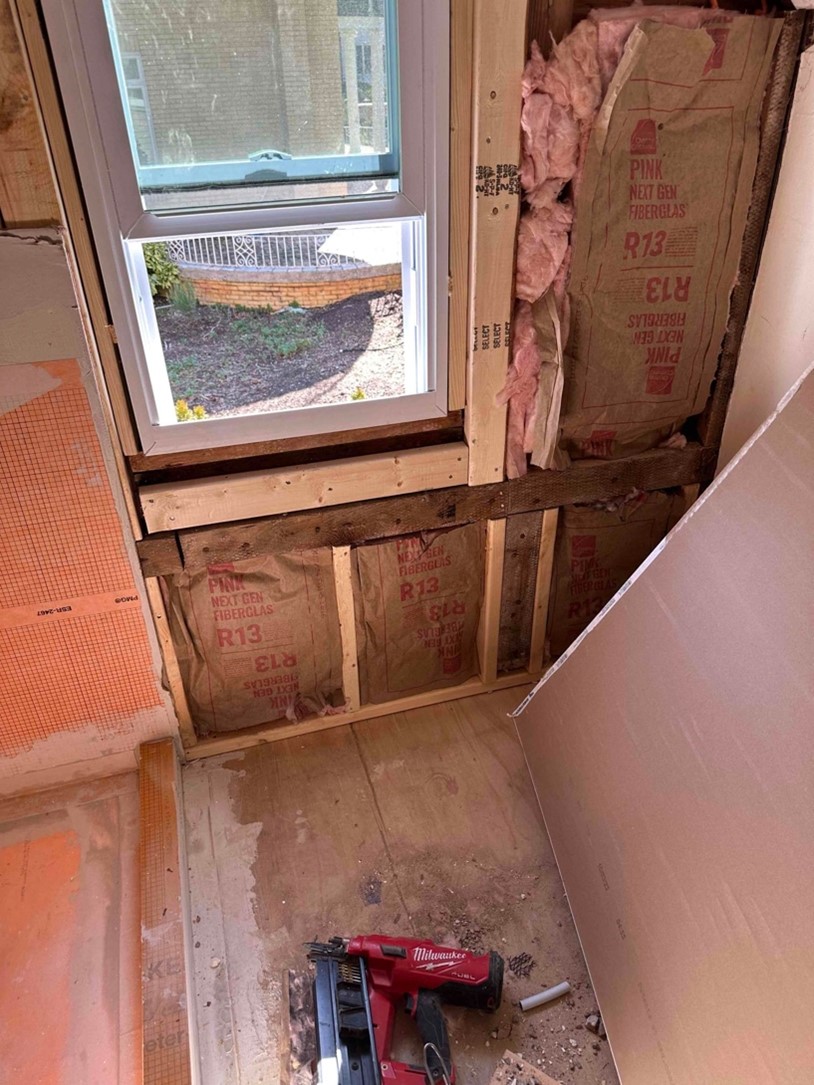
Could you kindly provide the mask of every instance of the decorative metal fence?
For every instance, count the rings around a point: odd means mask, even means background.
[[[329,269],[340,270],[368,267],[364,261],[338,254],[321,252],[321,246],[330,238],[332,231],[312,232],[298,233],[258,234],[238,234],[178,239],[167,242],[168,255],[173,262],[182,267],[203,267],[226,270],[258,269],[284,271],[321,270]]]

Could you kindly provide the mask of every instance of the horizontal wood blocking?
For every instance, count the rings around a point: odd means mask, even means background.
[[[575,465],[566,471],[532,471],[523,478],[479,487],[460,486],[309,511],[295,512],[274,518],[185,530],[178,534],[184,566],[191,568],[294,550],[328,546],[342,546],[548,508],[615,497],[636,488],[647,491],[706,482],[712,478],[715,450],[692,446],[684,450],[655,450],[617,461],[593,461]],[[138,543],[139,556],[152,575],[178,572],[171,548],[167,548],[165,537],[157,536]]]
[[[218,755],[349,724],[448,701],[528,684],[539,679],[540,675],[523,671],[501,676],[491,682],[485,683],[479,678],[473,678],[458,686],[432,690],[381,704],[364,705],[356,711],[318,717],[295,723],[280,721],[240,731],[200,739],[195,746],[186,751],[190,759]],[[522,690],[518,695],[518,704],[522,698]]]
[[[444,488],[464,483],[467,476],[468,452],[466,444],[460,443],[410,450],[394,454],[353,457],[341,461],[313,464],[295,468],[283,468],[141,487],[139,497],[148,532],[158,532],[281,514],[297,510],[322,508],[353,502],[366,493],[379,497]]]

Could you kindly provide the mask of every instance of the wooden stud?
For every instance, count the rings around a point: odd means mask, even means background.
[[[175,530],[205,524],[217,523],[352,502],[365,492],[380,496],[434,489],[466,482],[467,449],[463,442],[422,449],[411,449],[397,454],[364,456],[294,468],[281,468],[141,487],[139,496],[148,532]]]
[[[147,577],[145,583],[148,600],[153,617],[161,651],[168,689],[175,709],[184,748],[188,749],[195,745],[198,741],[179,667],[176,650],[167,618],[166,605],[162,592],[160,582],[157,578]]]
[[[531,471],[521,479],[479,487],[461,486],[290,514],[269,519],[198,528],[178,533],[185,567],[196,569],[212,563],[235,561],[273,553],[327,546],[349,545],[474,522],[581,502],[606,500],[638,489],[648,492],[712,479],[715,451],[691,446],[683,450],[662,449],[647,452],[616,461],[580,461],[565,471]]]
[[[506,519],[488,520],[486,526],[485,570],[484,587],[477,641],[481,680],[485,685],[497,681],[499,629],[503,578],[506,526]]]
[[[549,509],[544,512],[535,586],[534,611],[530,647],[528,669],[531,674],[540,674],[543,669],[545,650],[545,641],[552,577],[558,513],[559,509]]]
[[[132,454],[139,450],[130,413],[129,401],[114,344],[109,331],[110,321],[85,211],[48,50],[43,34],[37,0],[8,0],[18,22],[36,92],[41,120],[46,134],[57,183],[62,220],[69,227],[65,243],[70,265],[75,265],[77,272],[73,277],[82,316],[104,377],[107,397],[102,397],[111,414],[110,420],[122,452]]]
[[[574,0],[529,0],[528,27],[528,44],[536,40],[544,55],[548,57],[551,51],[552,37],[557,43],[570,31],[574,18]]]
[[[297,723],[270,723],[240,732],[233,732],[201,739],[188,753],[189,759],[194,759],[238,751],[267,743],[322,731],[391,714],[429,706],[463,698],[529,684],[538,679],[539,675],[533,676],[524,671],[498,677],[494,682],[484,683],[480,678],[473,678],[459,685],[412,695],[385,703],[364,705],[356,712],[313,718]]]
[[[685,512],[697,501],[700,494],[701,487],[699,483],[688,485],[681,487],[681,489],[685,504]]]
[[[513,302],[514,258],[520,199],[519,187],[521,79],[525,58],[527,0],[474,0],[473,133],[472,141],[470,314],[468,344],[466,432],[470,448],[469,473],[470,486],[503,480],[507,409],[495,401],[505,383],[510,359],[509,344]]]
[[[141,949],[143,1017],[142,1041],[143,1061],[142,1080],[145,1085],[192,1085],[189,1021],[191,992],[187,983],[187,959],[184,916],[185,898],[183,871],[187,862],[181,853],[179,780],[175,748],[171,739],[141,745],[139,752],[141,924]]]
[[[335,589],[339,620],[342,654],[343,691],[348,711],[353,712],[359,709],[361,704],[353,584],[351,565],[351,548],[346,546],[332,548]]]
[[[21,51],[12,12],[8,0],[0,0],[0,150],[0,219],[5,228],[11,229],[60,223],[60,212],[55,193],[55,187],[32,88]]]
[[[471,199],[472,52],[474,11],[471,0],[451,0],[451,94],[450,111],[451,127],[450,150],[450,278],[448,403],[450,410],[463,409],[466,399],[466,370],[468,337],[469,293],[469,254]]]
[[[539,511],[515,514],[507,518],[498,649],[498,674],[527,669],[534,608],[534,586],[537,568],[543,513]]]

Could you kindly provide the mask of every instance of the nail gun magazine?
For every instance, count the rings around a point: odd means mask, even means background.
[[[315,968],[313,986],[317,1051],[317,1072],[319,1085],[454,1085],[455,1077],[448,1033],[442,1007],[443,1003],[493,1012],[499,1007],[502,993],[504,962],[496,952],[476,955],[460,949],[437,945],[429,941],[373,934],[346,939],[335,937],[324,943],[308,943],[308,956]],[[391,1055],[396,1016],[400,1009],[415,1020],[423,1052],[423,1066],[394,1061]]]

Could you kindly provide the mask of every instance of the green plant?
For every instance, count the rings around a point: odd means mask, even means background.
[[[357,386],[357,388],[352,392],[350,396],[351,400],[358,401],[363,400],[367,397],[364,390],[361,386]]]
[[[182,381],[186,381],[194,377],[195,371],[198,364],[196,359],[191,356],[187,355],[179,359],[167,358],[166,363],[168,376],[173,387]]]
[[[201,420],[207,416],[205,408],[200,405],[190,406],[186,399],[180,399],[175,402],[176,419],[180,422],[195,420]]]
[[[242,316],[235,318],[232,322],[232,330],[238,336],[244,338],[253,338],[256,331],[254,323],[250,317]]]
[[[293,310],[289,308],[280,312],[258,328],[258,332],[264,343],[276,355],[283,358],[288,358],[321,341],[326,333],[323,323],[313,321],[309,313],[305,310],[299,309]]]
[[[169,297],[173,286],[180,281],[180,272],[178,268],[170,259],[167,253],[167,247],[164,242],[144,243],[143,253],[147,269],[151,293],[153,297]]]
[[[181,313],[189,313],[194,312],[197,307],[197,300],[194,286],[191,282],[180,279],[170,287],[169,299],[174,308]]]

